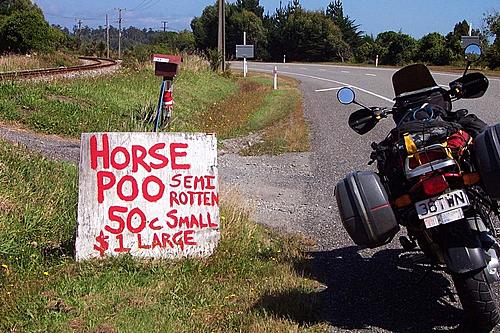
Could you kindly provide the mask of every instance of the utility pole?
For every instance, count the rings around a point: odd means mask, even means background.
[[[110,43],[109,34],[109,23],[108,14],[106,14],[106,34],[107,56],[108,60],[110,57],[110,48],[109,41]]]
[[[222,56],[221,69],[223,71],[225,71],[225,0],[219,0],[219,14],[218,35],[218,50],[221,56]]]
[[[166,29],[168,21],[162,21],[163,25],[163,32],[166,32]]]
[[[82,21],[80,18],[77,23],[78,23],[78,34],[77,32],[78,36],[77,37],[78,47],[80,47],[81,43],[81,29]]]
[[[119,26],[118,39],[118,59],[121,59],[121,40],[122,34],[121,34],[122,16],[122,10],[126,10],[123,8],[115,8],[115,10],[118,10],[118,22]]]

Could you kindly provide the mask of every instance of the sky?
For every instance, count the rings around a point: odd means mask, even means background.
[[[355,19],[361,30],[375,36],[381,32],[391,30],[404,32],[418,38],[428,33],[435,32],[446,34],[451,31],[456,23],[465,19],[478,29],[482,26],[483,14],[487,12],[500,11],[500,0],[347,0],[343,0],[344,13]],[[78,19],[82,19],[82,24],[94,27],[105,24],[105,14],[109,13],[111,25],[117,26],[117,7],[126,8],[123,12],[123,27],[134,26],[141,28],[163,29],[163,21],[168,21],[167,27],[171,30],[178,30],[189,29],[192,18],[200,15],[204,7],[215,2],[215,0],[65,0],[33,0],[44,10],[47,20],[52,24],[57,24],[71,28],[75,25]],[[308,9],[314,10],[326,8],[330,0],[301,0],[301,4]],[[275,8],[279,7],[280,0],[260,0],[266,12],[274,13]],[[282,1],[287,4],[288,0]]]

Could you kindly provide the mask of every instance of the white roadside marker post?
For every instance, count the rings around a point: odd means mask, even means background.
[[[248,70],[247,63],[247,59],[248,58],[244,57],[244,63],[243,65],[244,69],[243,67],[244,76],[246,79]],[[246,41],[247,37],[247,33],[245,32],[244,31],[243,38],[243,45],[247,45]]]
[[[375,66],[378,67],[379,59],[379,55],[376,55]]]
[[[286,55],[284,55],[283,58],[283,63],[286,63]]]
[[[277,66],[275,66],[273,72],[273,86],[274,90],[277,90],[278,88],[278,73]]]

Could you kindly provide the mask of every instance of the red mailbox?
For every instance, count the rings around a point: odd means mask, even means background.
[[[174,78],[178,72],[178,68],[183,61],[183,59],[181,56],[154,54],[153,56],[153,60],[155,63],[155,76],[161,76],[165,78],[170,80]]]

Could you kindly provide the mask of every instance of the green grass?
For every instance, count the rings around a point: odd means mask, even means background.
[[[279,154],[289,152],[304,152],[309,150],[309,129],[304,117],[302,101],[302,95],[298,87],[298,83],[292,79],[284,79],[279,84],[279,90],[271,90],[264,98],[260,108],[249,117],[247,128],[251,131],[260,131],[262,135],[261,141],[253,145],[242,150],[240,154],[247,155]],[[270,77],[255,76],[250,79],[257,82],[269,83]]]
[[[72,257],[73,239],[76,222],[77,186],[77,169],[72,165],[50,161],[0,140],[0,298],[0,332],[237,332],[319,332],[327,329],[323,324],[304,326],[285,316],[273,315],[271,309],[279,307],[281,313],[299,314],[304,318],[313,318],[316,306],[310,297],[294,298],[275,304],[271,300],[290,293],[300,295],[314,295],[317,284],[302,277],[293,267],[302,259],[299,240],[273,234],[249,221],[247,213],[234,203],[241,201],[235,194],[222,193],[222,239],[215,254],[206,260],[150,261],[133,260],[127,256],[115,259],[76,263]]]
[[[14,122],[39,132],[77,137],[83,132],[126,131],[152,130],[152,125],[145,126],[143,120],[145,113],[155,109],[159,93],[160,79],[154,76],[152,68],[148,67],[140,70],[121,70],[118,74],[100,77],[37,83],[17,82],[0,83],[0,120]],[[205,69],[193,71],[186,67],[175,80],[174,93],[176,104],[174,116],[176,120],[171,130],[184,130],[188,121],[194,114],[205,112],[208,106],[220,101],[237,91],[237,85],[233,80],[219,76]]]

